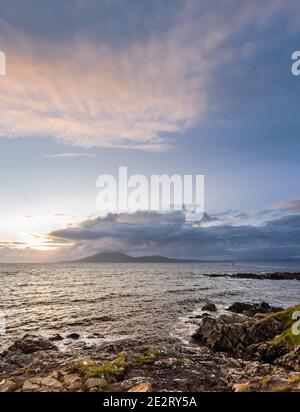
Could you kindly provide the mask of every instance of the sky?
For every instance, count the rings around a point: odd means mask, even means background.
[[[101,251],[116,250],[135,255],[160,253],[172,257],[189,257],[205,259],[300,259],[300,203],[299,182],[300,172],[299,113],[300,77],[291,75],[292,53],[300,48],[300,6],[298,0],[243,0],[70,0],[49,2],[37,0],[0,0],[0,50],[6,54],[6,75],[0,77],[0,262],[33,262],[72,259]],[[196,174],[205,175],[205,216],[194,225],[187,222],[183,212],[142,211],[100,214],[96,202],[99,190],[96,186],[97,177],[106,173],[117,177],[120,166],[127,166],[129,175]]]

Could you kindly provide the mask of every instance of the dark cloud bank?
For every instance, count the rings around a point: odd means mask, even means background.
[[[186,222],[184,214],[180,212],[164,214],[153,212],[138,212],[130,215],[124,214],[110,214],[106,217],[83,221],[80,225],[52,232],[49,236],[56,240],[70,240],[73,244],[71,254],[84,255],[95,253],[101,250],[118,250],[136,255],[157,253],[172,257],[178,257],[206,259],[274,260],[283,259],[300,259],[300,214],[281,215],[260,225],[243,224],[229,224],[215,216],[212,221],[206,216],[198,225],[193,225]]]

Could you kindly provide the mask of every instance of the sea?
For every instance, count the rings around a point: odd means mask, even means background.
[[[222,277],[210,278],[208,274],[254,273],[258,274],[276,272],[300,272],[300,264],[258,263],[215,263],[147,264],[87,264],[79,263],[41,264],[0,264],[0,282],[1,288],[0,311],[0,350],[4,349],[17,339],[28,333],[49,337],[59,334],[64,338],[60,344],[61,350],[67,350],[69,343],[68,334],[75,333],[80,334],[80,340],[88,345],[113,343],[128,339],[136,339],[155,344],[174,338],[187,342],[195,329],[204,304],[210,302],[216,304],[219,313],[224,313],[229,305],[237,301],[254,303],[264,301],[274,306],[288,307],[300,302],[300,281],[240,279]]]

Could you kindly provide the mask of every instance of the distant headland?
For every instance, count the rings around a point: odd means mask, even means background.
[[[191,263],[200,262],[199,260],[191,259],[184,259],[170,258],[163,256],[158,255],[144,256],[135,257],[119,252],[101,252],[94,255],[73,261],[72,263],[129,263]]]

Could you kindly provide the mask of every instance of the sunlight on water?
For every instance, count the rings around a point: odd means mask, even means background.
[[[299,302],[300,294],[300,284],[296,281],[243,280],[224,278],[210,278],[202,275],[212,273],[228,273],[247,272],[258,273],[280,271],[298,271],[298,267],[292,265],[252,264],[241,264],[233,266],[227,263],[211,264],[75,264],[28,265],[14,264],[0,266],[0,273],[2,296],[0,310],[6,317],[6,335],[0,335],[0,344],[2,348],[14,339],[25,333],[37,333],[47,336],[58,333],[63,335],[72,332],[79,332],[83,338],[106,342],[128,338],[140,338],[155,342],[172,336],[175,331],[186,338],[190,329],[189,317],[200,312],[202,304],[208,301],[214,302],[221,312],[229,304],[235,301],[260,302],[264,300],[273,305],[280,305],[286,307]]]

